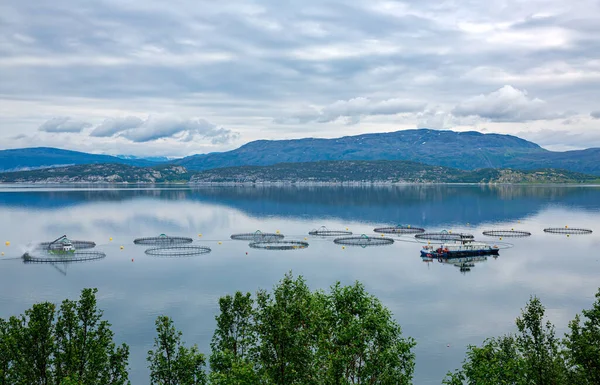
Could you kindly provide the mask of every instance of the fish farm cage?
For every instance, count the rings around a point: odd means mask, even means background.
[[[306,242],[300,241],[274,241],[270,242],[266,241],[260,241],[256,242],[251,242],[248,246],[255,249],[272,250],[288,250],[305,249],[310,245]]]
[[[152,248],[145,250],[145,254],[152,256],[167,258],[172,258],[189,257],[207,254],[211,252],[211,249],[208,247],[187,245],[189,246],[158,247]]]
[[[328,227],[322,226],[318,229],[314,229],[308,233],[310,234],[308,235],[315,236],[320,236],[325,237],[336,236],[336,237],[352,235],[353,234],[351,231],[335,230],[330,230],[326,228]]]
[[[410,225],[399,225],[392,227],[386,227],[374,228],[374,232],[378,233],[389,234],[396,234],[400,235],[407,234],[416,234],[425,233],[425,229],[417,227],[414,227]]]
[[[532,235],[531,233],[527,231],[517,230],[491,230],[487,231],[483,231],[482,234],[487,236],[496,237],[528,237]]]
[[[419,240],[426,241],[443,241],[466,242],[473,241],[475,237],[471,234],[461,233],[452,233],[447,231],[443,231],[438,233],[427,233],[415,234],[415,238]]]
[[[334,243],[346,246],[358,246],[362,247],[375,246],[382,246],[394,244],[394,240],[390,238],[380,237],[371,237],[364,234],[360,236],[342,237],[334,239]]]
[[[258,230],[253,233],[244,233],[234,234],[229,237],[233,240],[238,240],[254,242],[272,242],[279,241],[284,239],[284,235],[277,233],[265,233]]]
[[[593,231],[591,229],[581,228],[573,228],[566,227],[562,228],[545,228],[543,231],[547,233],[555,234],[578,235],[588,234],[592,234]]]
[[[67,245],[75,249],[80,249],[78,250],[87,249],[91,249],[95,247],[96,243],[92,241],[72,240],[68,239],[66,235],[64,235],[53,241],[37,243],[37,248],[41,249],[52,250],[56,250],[63,249]]]
[[[156,237],[152,237],[138,238],[134,240],[134,244],[138,245],[157,246],[162,246],[179,245],[192,243],[194,239],[187,237],[181,237],[175,236],[175,237],[164,235],[166,234],[162,234]]]
[[[24,262],[29,263],[63,263],[80,262],[96,260],[105,258],[106,254],[102,252],[96,251],[75,251],[77,252],[66,254],[56,255],[49,253],[42,254],[38,255],[34,255],[29,253],[25,253],[22,257]]]

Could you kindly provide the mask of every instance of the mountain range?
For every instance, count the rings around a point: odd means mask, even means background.
[[[180,165],[191,171],[199,171],[225,167],[248,166],[265,166],[284,163],[348,160],[403,160],[467,170],[474,170],[486,168],[506,168],[528,170],[551,168],[596,175],[600,175],[600,148],[559,152],[549,151],[532,142],[511,135],[487,134],[476,132],[457,132],[445,130],[415,129],[386,133],[367,134],[329,139],[310,138],[289,140],[260,140],[251,142],[231,151],[197,155],[166,161],[160,158],[148,159],[135,159],[102,155],[96,155],[50,148],[37,148],[0,151],[0,171],[18,170],[65,165],[100,163],[116,163],[144,167],[166,163]]]
[[[53,167],[87,164],[123,164],[142,167],[155,165],[157,163],[146,159],[137,158],[131,159],[114,156],[88,153],[45,147],[38,147],[34,148],[10,149],[0,151],[0,172],[32,170],[37,169]]]

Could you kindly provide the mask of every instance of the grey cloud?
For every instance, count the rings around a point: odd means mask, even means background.
[[[590,114],[591,117],[595,119],[600,119],[600,110],[598,111],[592,111]]]
[[[51,133],[78,133],[82,131],[86,128],[91,127],[90,123],[74,120],[69,117],[56,117],[49,120],[44,123],[39,127],[39,131]]]
[[[134,142],[140,143],[154,141],[167,138],[176,138],[182,141],[192,141],[199,137],[210,139],[212,144],[224,144],[236,138],[238,134],[227,129],[219,127],[203,119],[185,119],[173,117],[156,117],[150,116],[138,126],[121,131],[119,135]]]
[[[572,149],[578,149],[600,147],[600,131],[590,129],[577,132],[572,130],[558,129],[543,129],[538,131],[530,132],[523,131],[516,134],[518,136],[534,142],[544,147],[562,151]]]
[[[320,109],[306,110],[287,119],[287,121],[328,123],[335,121],[341,118],[346,119],[347,123],[354,124],[358,122],[363,116],[392,115],[403,113],[420,111],[425,107],[425,103],[416,101],[397,99],[390,99],[377,101],[362,97],[358,97],[347,100],[339,100]]]
[[[488,94],[483,94],[469,99],[458,105],[452,110],[452,114],[458,116],[476,116],[498,122],[522,122],[536,120],[554,119],[565,116],[565,113],[558,113],[554,110],[543,100],[529,97],[526,91],[517,89],[509,85],[508,85]]]
[[[31,111],[42,105],[34,100],[42,95],[63,108],[63,115],[72,115],[71,109],[95,117],[136,115],[143,110],[153,114],[172,113],[178,116],[208,116],[226,127],[243,126],[245,138],[260,138],[267,129],[276,137],[288,137],[315,122],[338,121],[358,125],[352,129],[367,131],[383,129],[372,122],[362,127],[361,117],[388,114],[360,106],[334,105],[336,100],[348,102],[360,94],[371,101],[392,100],[419,100],[447,111],[458,105],[456,113],[474,112],[474,106],[464,104],[472,95],[485,94],[508,83],[547,102],[542,112],[535,103],[502,111],[477,109],[487,120],[511,122],[551,115],[550,111],[570,110],[593,111],[600,87],[600,34],[593,33],[600,24],[600,11],[597,2],[572,2],[567,9],[557,0],[546,0],[551,15],[540,17],[537,3],[493,0],[483,3],[473,0],[441,3],[435,0],[375,1],[309,0],[298,2],[232,0],[218,3],[208,0],[179,0],[176,6],[162,1],[94,2],[82,9],[75,0],[31,3],[17,0],[4,0],[0,14],[0,36],[5,36],[0,45],[0,104],[6,97],[33,101],[16,116],[20,128],[27,124]],[[102,143],[129,135],[138,141],[154,135],[145,125],[121,129],[118,122],[104,122],[94,132],[93,143]],[[437,114],[415,117],[423,108],[410,111],[412,121],[437,127],[451,126],[463,116]],[[192,145],[199,135],[189,135],[185,129],[169,137]],[[314,130],[324,136],[335,136],[337,128],[332,125]],[[294,128],[270,123],[295,123]],[[319,106],[299,111],[297,106]]]
[[[136,128],[141,126],[144,122],[143,120],[137,117],[133,116],[126,116],[128,117],[111,118],[107,119],[102,123],[96,127],[94,129],[90,134],[90,136],[97,137],[111,137],[117,134],[126,130]]]

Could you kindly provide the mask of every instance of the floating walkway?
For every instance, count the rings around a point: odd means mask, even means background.
[[[359,246],[363,248],[373,246],[382,246],[394,244],[394,240],[390,238],[380,237],[372,237],[362,234],[361,236],[347,237],[343,237],[334,239],[334,243],[346,246]]]
[[[396,234],[400,235],[409,234],[416,234],[425,233],[425,228],[414,227],[410,225],[399,225],[392,227],[388,227],[374,228],[374,232],[378,233],[389,234]]]
[[[29,253],[25,253],[22,257],[24,262],[29,263],[63,263],[80,262],[96,260],[105,258],[106,254],[102,252],[94,251],[84,251],[80,252],[76,252],[72,254],[64,255],[57,256],[49,254],[41,255],[33,255]]]
[[[308,235],[314,236],[329,237],[334,236],[336,237],[352,235],[353,234],[351,231],[335,230],[330,230],[326,228],[328,227],[322,226],[318,229],[314,229],[308,233],[310,234]]]

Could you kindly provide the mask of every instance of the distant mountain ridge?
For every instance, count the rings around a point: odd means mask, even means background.
[[[312,138],[285,140],[259,140],[248,143],[232,151],[189,156],[184,158],[167,160],[159,155],[144,159],[123,155],[119,156],[99,155],[49,148],[31,148],[0,151],[0,171],[11,171],[70,165],[104,163],[115,163],[144,167],[169,163],[180,165],[191,171],[199,171],[226,167],[249,166],[265,166],[282,163],[310,162],[340,160],[401,160],[418,162],[430,165],[472,170],[487,168],[508,168],[524,170],[551,168],[596,175],[600,175],[600,148],[561,152],[548,151],[531,142],[511,135],[487,134],[476,132],[457,132],[445,130],[416,129],[384,133],[366,134],[332,139]]]
[[[235,150],[225,152],[191,156],[173,162],[192,170],[205,170],[222,167],[248,166],[252,165],[263,166],[280,163],[308,162],[334,160],[404,160],[468,170],[484,168],[513,168],[518,169],[557,168],[572,171],[600,175],[600,149],[590,149],[577,151],[557,152],[548,151],[536,144],[514,136],[497,134],[484,134],[477,132],[459,132],[422,129],[384,133],[368,134],[331,139],[261,140],[248,143]]]
[[[123,164],[135,166],[149,166],[156,165],[156,163],[145,159],[124,159],[117,157],[108,155],[92,154],[82,152],[45,147],[36,147],[34,148],[29,148],[0,150],[0,172],[12,171],[31,170],[43,168],[56,167],[72,165],[108,163],[117,164]]]

